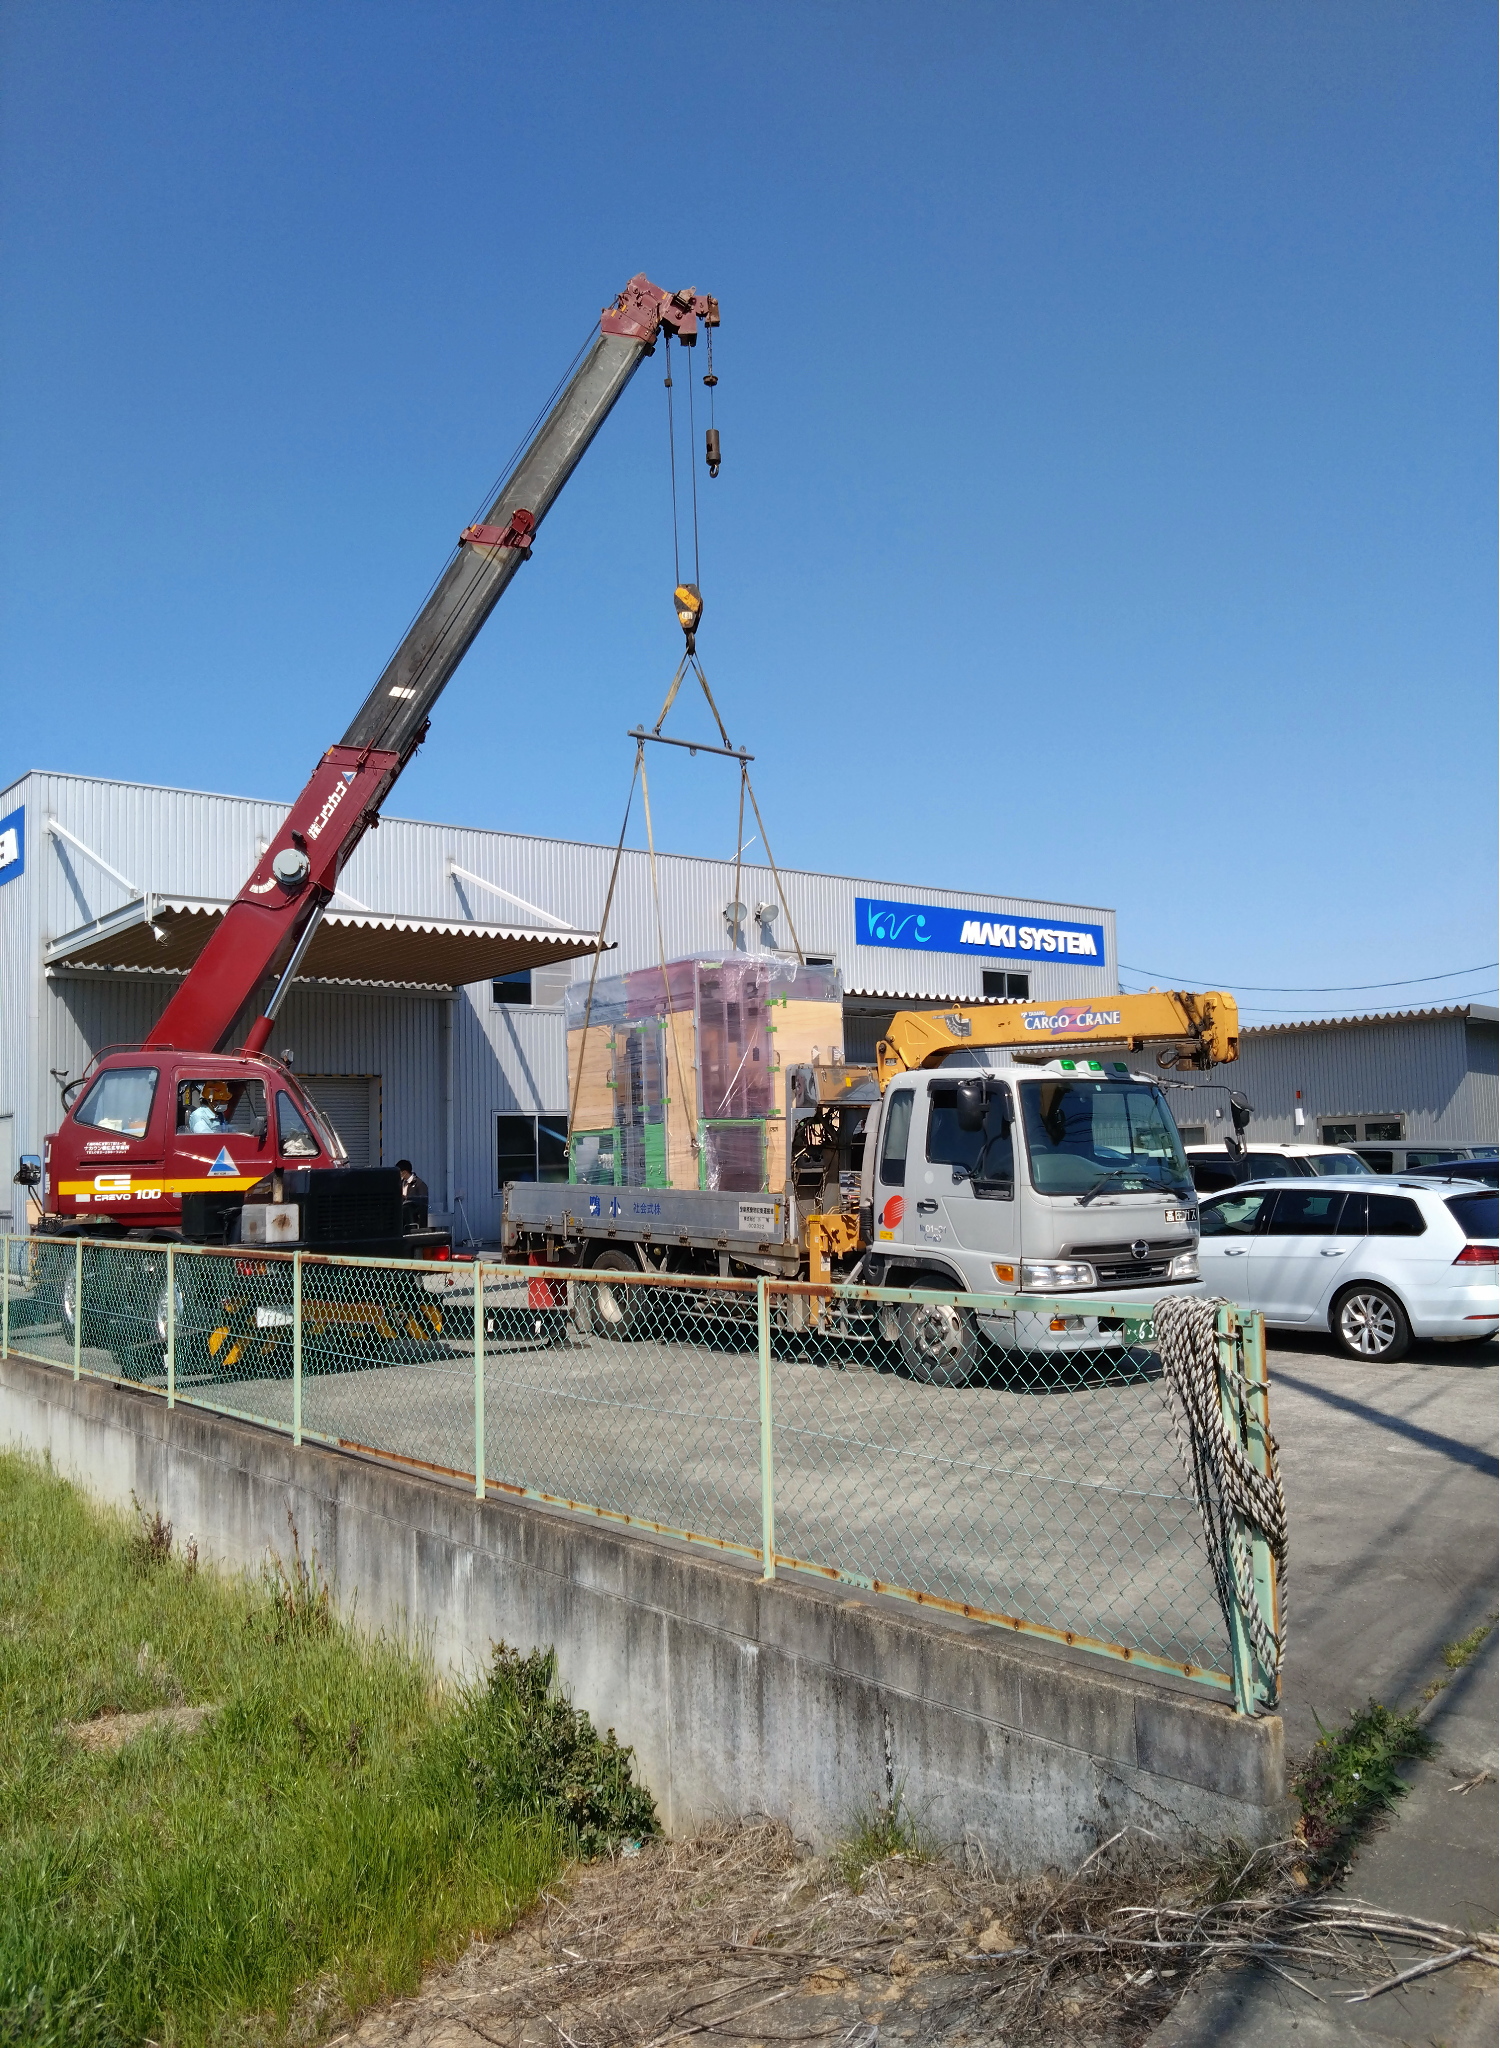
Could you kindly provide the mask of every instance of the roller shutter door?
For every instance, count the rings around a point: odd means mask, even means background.
[[[378,1138],[372,1119],[372,1105],[378,1085],[378,1077],[304,1076],[301,1083],[317,1107],[327,1118],[343,1141],[350,1166],[379,1165]]]

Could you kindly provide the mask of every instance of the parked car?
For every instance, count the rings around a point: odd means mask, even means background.
[[[1450,1156],[1418,1167],[1415,1171],[1418,1178],[1440,1180],[1451,1183],[1464,1181],[1494,1187],[1500,1184],[1500,1161],[1493,1157],[1454,1158]]]
[[[1500,1252],[1496,1246],[1500,1195],[1486,1188],[1365,1175],[1242,1184],[1201,1204],[1200,1270],[1207,1291],[1260,1311],[1272,1327],[1327,1329],[1347,1356],[1369,1362],[1392,1363],[1404,1355],[1412,1338],[1463,1343],[1493,1337],[1500,1326]]]
[[[1251,1143],[1244,1157],[1236,1158],[1222,1145],[1188,1145],[1184,1149],[1194,1183],[1200,1192],[1210,1193],[1251,1180],[1365,1173],[1373,1170],[1350,1148],[1312,1144]]]
[[[1361,1144],[1356,1148],[1361,1158],[1377,1174],[1425,1174],[1433,1167],[1445,1167],[1454,1162],[1488,1163],[1489,1171],[1486,1177],[1493,1180],[1497,1161],[1497,1148],[1432,1144],[1425,1145],[1405,1144]]]

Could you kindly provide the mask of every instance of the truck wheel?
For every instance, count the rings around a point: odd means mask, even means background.
[[[926,1384],[953,1387],[967,1385],[981,1369],[987,1347],[969,1311],[943,1302],[894,1304],[896,1345],[903,1366],[910,1377]]]
[[[1340,1349],[1351,1358],[1370,1363],[1396,1363],[1406,1354],[1411,1340],[1411,1327],[1401,1303],[1387,1290],[1370,1282],[1352,1286],[1335,1301],[1330,1326]]]
[[[643,1334],[646,1320],[639,1290],[599,1279],[588,1283],[588,1307],[590,1326],[597,1335],[617,1341],[633,1339]],[[641,1268],[629,1254],[618,1250],[607,1250],[599,1255],[589,1270],[595,1274],[639,1274]]]

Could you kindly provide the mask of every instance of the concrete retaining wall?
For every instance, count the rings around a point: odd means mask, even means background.
[[[0,1362],[0,1442],[47,1454],[59,1472],[112,1505],[160,1507],[182,1538],[195,1536],[205,1560],[254,1569],[271,1549],[288,1551],[288,1510],[333,1581],[340,1603],[366,1630],[424,1637],[441,1667],[475,1670],[499,1638],[522,1648],[553,1645],[573,1700],[631,1744],[669,1832],[684,1833],[711,1815],[757,1810],[786,1817],[801,1836],[825,1843],[896,1785],[928,1834],[944,1844],[977,1837],[994,1863],[1026,1870],[1071,1863],[1129,1819],[1171,1836],[1196,1831],[1256,1843],[1286,1831],[1282,1722],[1238,1718],[1226,1707],[1081,1655],[1052,1652],[988,1627],[792,1575],[766,1585],[753,1565],[504,1497],[480,1503],[458,1487],[181,1406],[169,1413],[163,1399],[11,1358]]]

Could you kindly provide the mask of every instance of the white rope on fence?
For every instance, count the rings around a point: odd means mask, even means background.
[[[1266,1429],[1267,1472],[1257,1470],[1237,1432],[1227,1421],[1220,1395],[1220,1363],[1216,1324],[1219,1310],[1233,1305],[1216,1298],[1172,1297],[1157,1304],[1153,1312],[1154,1339],[1172,1395],[1172,1422],[1179,1449],[1200,1506],[1219,1598],[1228,1622],[1236,1604],[1242,1614],[1256,1658],[1265,1672],[1279,1677],[1284,1644],[1284,1627],[1279,1633],[1260,1604],[1245,1526],[1265,1540],[1275,1563],[1278,1593],[1284,1588],[1288,1553],[1287,1513],[1273,1438]]]

